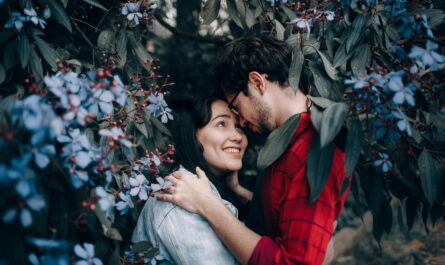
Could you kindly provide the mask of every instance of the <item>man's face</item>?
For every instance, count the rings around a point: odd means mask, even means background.
[[[251,91],[247,96],[242,92],[228,96],[226,97],[229,103],[229,107],[233,111],[238,114],[239,122],[242,127],[247,127],[254,132],[262,134],[266,134],[270,133],[273,129],[273,125],[271,123],[271,112],[269,106],[259,97],[255,95]]]

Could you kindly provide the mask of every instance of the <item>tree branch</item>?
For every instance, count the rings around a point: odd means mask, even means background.
[[[155,14],[155,17],[158,22],[168,30],[175,35],[193,40],[197,42],[204,43],[212,43],[220,46],[224,45],[228,42],[232,40],[228,38],[207,37],[183,31],[177,28],[172,26],[165,21],[163,19],[159,14]]]

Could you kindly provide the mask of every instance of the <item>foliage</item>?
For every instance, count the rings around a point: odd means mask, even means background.
[[[444,217],[444,119],[445,115],[443,31],[439,28],[445,18],[445,14],[439,9],[443,2],[388,0],[383,1],[361,0],[322,1],[208,0],[202,3],[201,26],[193,26],[193,32],[185,32],[178,9],[177,27],[170,26],[171,10],[180,2],[72,0],[0,0],[0,47],[3,52],[0,58],[0,164],[0,229],[12,241],[0,243],[0,262],[7,257],[10,264],[68,264],[71,258],[81,264],[155,263],[162,259],[146,241],[132,246],[129,241],[140,207],[150,194],[170,184],[160,177],[170,169],[174,148],[170,145],[171,135],[164,125],[173,118],[165,97],[170,94],[166,89],[172,85],[168,77],[159,75],[159,62],[146,52],[151,40],[157,40],[161,32],[156,28],[162,25],[172,33],[173,44],[165,53],[182,49],[174,44],[185,37],[197,42],[219,45],[244,34],[267,33],[287,41],[294,51],[289,79],[292,87],[307,90],[314,104],[311,108],[313,123],[320,133],[310,150],[308,166],[313,201],[324,187],[334,143],[344,142],[347,173],[355,176],[352,185],[360,183],[374,217],[374,234],[378,238],[392,227],[390,201],[394,196],[403,202],[406,221],[410,226],[421,208],[424,222]],[[274,160],[263,151],[262,161]],[[193,23],[199,19],[194,12],[189,12]],[[349,135],[343,140],[345,127]]]

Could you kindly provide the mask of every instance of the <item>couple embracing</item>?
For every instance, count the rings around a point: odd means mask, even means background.
[[[292,55],[292,50],[285,42],[265,36],[239,38],[227,45],[214,71],[215,89],[224,96],[202,100],[183,113],[180,121],[181,125],[176,131],[179,161],[184,167],[167,177],[174,185],[162,194],[148,200],[141,214],[133,236],[133,242],[148,241],[158,246],[167,264],[321,264],[329,262],[333,252],[331,239],[334,231],[334,224],[340,213],[347,195],[347,191],[339,199],[340,187],[345,177],[344,152],[336,146],[328,182],[323,191],[314,203],[309,203],[310,190],[306,173],[307,157],[312,140],[317,133],[312,123],[309,111],[310,101],[300,89],[296,92],[290,87],[288,78]],[[241,127],[247,127],[257,133],[280,135],[285,129],[292,128],[293,123],[296,129],[283,152],[267,168],[263,177],[259,179],[253,194],[238,184],[238,175],[248,141]],[[244,224],[237,217],[237,209],[251,199],[251,208]]]

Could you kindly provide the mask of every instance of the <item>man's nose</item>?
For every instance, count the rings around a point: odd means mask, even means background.
[[[241,116],[239,118],[239,122],[241,127],[247,127],[248,123],[248,121]]]

